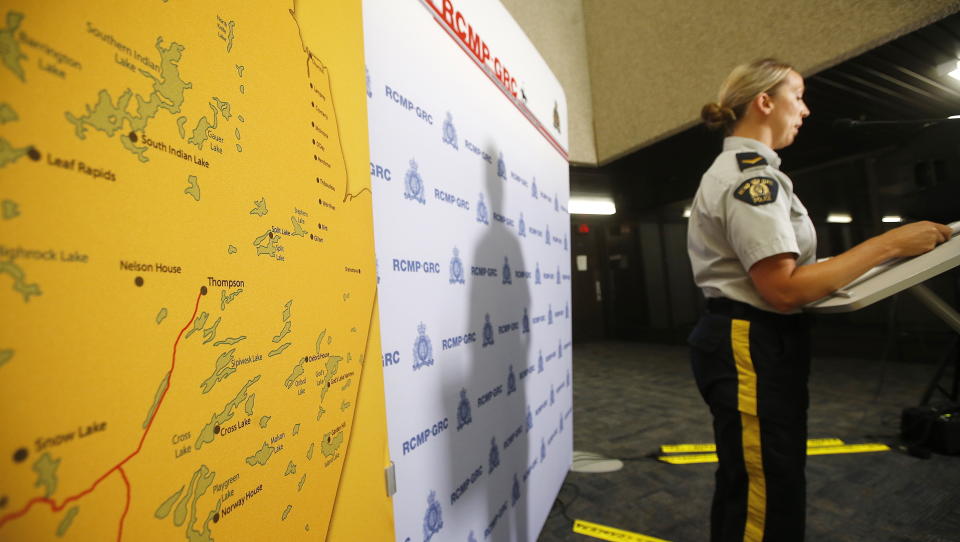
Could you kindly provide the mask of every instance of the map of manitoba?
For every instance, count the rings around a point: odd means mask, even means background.
[[[306,14],[295,4],[172,1],[51,3],[6,1],[0,16],[0,431],[0,540],[324,540],[346,455],[365,358],[376,287],[366,133],[365,92],[359,2],[313,8]]]

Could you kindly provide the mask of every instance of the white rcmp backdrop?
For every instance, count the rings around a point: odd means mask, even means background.
[[[364,0],[363,7],[376,250],[390,454],[396,468],[395,521],[397,542],[434,542],[533,541],[537,539],[572,459],[571,317],[566,102],[561,86],[507,10],[496,0]]]

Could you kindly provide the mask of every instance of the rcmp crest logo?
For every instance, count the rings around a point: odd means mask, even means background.
[[[368,68],[364,68],[366,69],[366,91],[368,98],[372,98],[371,79],[370,75],[369,70]]]
[[[511,506],[515,506],[520,499],[521,494],[521,490],[518,478],[515,473],[513,479],[513,484],[511,494]]]
[[[523,314],[521,324],[522,329],[522,333],[529,333],[530,329],[530,322],[526,306],[523,310]]]
[[[491,447],[489,453],[489,467],[488,474],[492,474],[492,472],[500,465],[499,449],[497,445],[494,436],[491,440]]]
[[[483,193],[479,193],[479,200],[477,204],[477,212],[476,221],[485,225],[489,225],[488,212],[487,207],[485,203]]]
[[[462,262],[459,256],[459,250],[455,247],[453,250],[453,255],[450,261],[449,271],[450,275],[449,280],[450,284],[464,284],[465,281],[464,276],[464,270]]]
[[[734,197],[739,200],[754,206],[769,204],[775,202],[777,198],[779,187],[778,183],[774,179],[760,176],[749,179],[740,184],[734,192]]]
[[[523,215],[521,212],[520,217],[518,223],[518,236],[522,237],[526,237],[526,227]]]
[[[425,191],[421,176],[418,171],[418,164],[413,158],[409,162],[410,169],[406,172],[405,179],[405,187],[404,198],[410,200],[416,201],[421,204],[425,204]]]
[[[418,326],[418,335],[415,341],[413,351],[414,362],[413,369],[417,370],[423,367],[434,365],[434,360],[432,357],[432,345],[430,339],[425,333],[426,326],[421,322]]]
[[[516,378],[513,368],[512,363],[509,367],[509,371],[507,381],[507,396],[517,391]]]
[[[502,273],[503,277],[502,280],[502,284],[508,285],[512,283],[511,273],[511,269],[509,265],[508,258],[506,255],[504,258],[504,264],[502,269]]]
[[[539,350],[538,361],[538,373],[542,373],[544,369],[544,361],[542,353],[542,350]]]
[[[538,261],[536,264],[535,273],[535,284],[541,284],[541,274],[539,266],[539,265]]]
[[[546,246],[551,244],[551,238],[549,224],[547,224],[545,228],[544,237]]]
[[[531,196],[535,199],[539,196],[535,176],[532,181],[532,183]]]
[[[499,154],[497,166],[497,173],[498,177],[505,180],[507,179],[505,162],[503,157],[503,153],[501,151]]]
[[[533,428],[533,418],[531,409],[528,404],[526,412],[526,418],[525,427],[527,433]]]
[[[447,144],[458,150],[457,132],[452,120],[452,114],[448,111],[442,127],[442,140],[444,144]]]
[[[548,307],[547,319],[548,325],[552,325],[553,323],[553,316],[552,305],[551,303]]]
[[[486,347],[494,344],[494,340],[493,327],[490,321],[490,316],[488,312],[485,316],[485,321],[482,334],[483,336],[482,347]]]
[[[424,542],[430,542],[431,538],[441,530],[443,526],[442,511],[440,504],[436,497],[436,492],[431,489],[428,499],[428,505],[424,517],[423,522]]]
[[[459,431],[464,427],[472,422],[472,419],[470,402],[467,397],[467,393],[465,388],[462,388],[460,394],[460,400],[457,409],[457,430]]]

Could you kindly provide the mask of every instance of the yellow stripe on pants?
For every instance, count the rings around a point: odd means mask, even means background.
[[[732,319],[731,326],[731,343],[738,376],[738,409],[741,414],[743,458],[748,478],[747,514],[743,542],[763,542],[766,507],[766,487],[761,446],[760,423],[757,413],[757,378],[751,356],[749,338],[750,322],[746,320]]]

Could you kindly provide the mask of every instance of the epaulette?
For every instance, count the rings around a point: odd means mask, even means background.
[[[740,170],[741,171],[751,168],[769,165],[767,161],[761,154],[754,152],[743,152],[736,154],[737,163]]]

